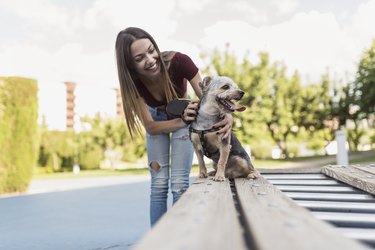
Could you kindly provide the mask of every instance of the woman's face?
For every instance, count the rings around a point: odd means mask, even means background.
[[[152,77],[157,75],[160,71],[160,67],[159,56],[153,44],[149,39],[145,38],[146,39],[141,39],[134,41],[131,45],[130,49],[134,67],[137,73],[144,76],[148,77]]]

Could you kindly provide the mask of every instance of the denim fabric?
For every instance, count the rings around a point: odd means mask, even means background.
[[[148,160],[151,177],[150,211],[151,226],[153,226],[167,210],[167,201],[169,189],[169,184],[170,182],[171,192],[173,196],[173,204],[178,200],[189,185],[189,176],[192,164],[193,156],[193,147],[189,137],[188,125],[183,128],[168,134],[151,135],[146,132],[146,137]],[[167,120],[167,114],[159,109],[149,107],[149,110],[154,120],[159,121]],[[150,167],[152,162],[157,162],[160,167],[161,168],[157,171]]]

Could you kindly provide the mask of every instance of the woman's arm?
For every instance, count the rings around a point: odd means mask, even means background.
[[[197,95],[200,99],[202,95],[202,91],[199,85],[199,84],[202,80],[200,75],[199,72],[189,81],[196,95]]]
[[[185,109],[183,115],[185,121],[190,122],[194,121],[196,118],[198,106],[198,101],[193,99]],[[202,95],[202,91],[199,85],[202,79],[198,71],[197,74],[189,81],[196,95],[197,95],[200,99]]]
[[[147,105],[143,98],[140,98],[140,105],[142,105],[142,109],[141,120],[147,132],[151,135],[157,135],[159,134],[172,132],[177,130],[186,126],[182,119],[179,118],[171,120],[161,121],[154,121],[149,110]]]

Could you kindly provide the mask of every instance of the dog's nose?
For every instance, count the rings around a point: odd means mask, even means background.
[[[243,97],[244,93],[244,91],[240,90],[239,89],[239,94],[241,98]]]

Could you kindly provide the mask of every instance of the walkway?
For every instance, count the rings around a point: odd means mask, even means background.
[[[105,249],[122,250],[129,249],[131,245],[149,230],[149,214],[148,210],[149,198],[149,179],[147,175],[136,180],[123,178],[121,184],[119,179],[113,183],[108,183],[114,179],[105,177],[99,179],[63,180],[55,182],[51,181],[35,181],[31,186],[30,192],[35,194],[0,198],[0,249],[13,250],[94,250]],[[61,192],[43,192],[57,190]],[[92,184],[100,185],[94,188]],[[81,182],[81,186],[77,181]]]

